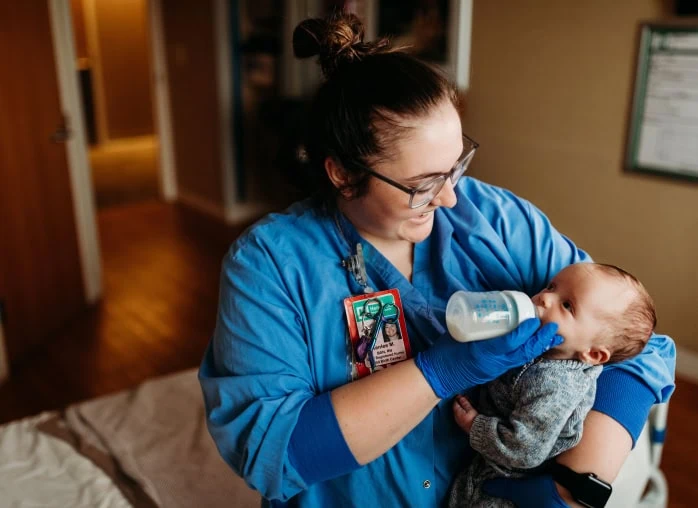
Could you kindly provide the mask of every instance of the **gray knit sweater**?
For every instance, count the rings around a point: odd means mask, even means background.
[[[471,447],[478,453],[467,470],[458,476],[451,492],[450,506],[485,507],[497,507],[514,506],[510,502],[488,496],[481,491],[481,485],[485,480],[500,476],[518,477],[577,444],[581,438],[584,418],[593,405],[596,387],[596,381],[602,370],[602,366],[591,366],[576,360],[551,360],[540,358],[522,367],[511,370],[499,378],[481,387],[477,399],[471,401],[480,414],[474,420],[470,434]]]

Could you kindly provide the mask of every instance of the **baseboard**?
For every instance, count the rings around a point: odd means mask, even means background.
[[[223,205],[201,197],[180,189],[178,195],[178,199],[181,203],[218,220],[228,225],[237,225],[248,222],[269,212],[277,208],[273,206],[265,203],[242,203],[234,204],[225,209]]]
[[[226,220],[227,224],[232,225],[243,223],[262,216],[276,209],[278,209],[267,203],[249,203],[245,204],[235,204],[230,206],[226,211]]]
[[[677,348],[676,375],[690,382],[698,383],[698,353],[684,348]]]
[[[225,222],[225,210],[223,205],[189,192],[180,187],[178,193],[177,200],[183,204],[221,221]]]

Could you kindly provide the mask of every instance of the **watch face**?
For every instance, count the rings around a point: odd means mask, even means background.
[[[593,475],[590,474],[585,476],[585,477],[579,488],[574,492],[575,496],[575,500],[587,507],[594,508],[600,508],[604,507],[612,492],[612,487],[608,484],[600,480]]]

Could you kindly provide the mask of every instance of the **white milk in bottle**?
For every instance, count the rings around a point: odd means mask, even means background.
[[[531,299],[524,292],[508,291],[474,292],[458,291],[451,296],[448,302],[446,310],[446,322],[449,332],[454,339],[463,342],[487,339],[503,335],[514,329],[523,321],[537,316],[536,309]]]

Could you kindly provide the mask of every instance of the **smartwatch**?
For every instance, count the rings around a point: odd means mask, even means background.
[[[608,483],[600,479],[593,473],[579,473],[553,460],[547,464],[546,471],[551,474],[554,480],[569,491],[575,501],[586,507],[593,508],[603,508],[606,504],[612,492],[612,486]]]

